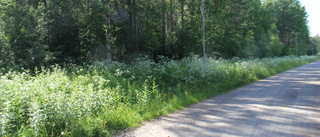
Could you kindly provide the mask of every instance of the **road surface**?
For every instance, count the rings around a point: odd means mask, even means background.
[[[320,61],[302,66],[285,72],[237,89],[226,94],[212,98],[179,111],[153,121],[146,122],[141,127],[125,132],[117,136],[128,137],[237,137],[241,136],[246,137],[301,137],[320,137]]]

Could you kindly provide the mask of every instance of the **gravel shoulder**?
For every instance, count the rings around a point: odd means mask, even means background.
[[[275,136],[290,137],[320,137],[320,60],[282,73],[240,88],[232,91],[224,95],[217,96],[186,108],[153,121],[145,122],[141,127],[127,131],[117,136],[124,137],[188,137],[209,137],[222,136],[220,137],[250,136],[277,137]]]

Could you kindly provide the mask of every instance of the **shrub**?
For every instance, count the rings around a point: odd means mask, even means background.
[[[16,71],[2,70],[0,80],[0,98],[1,136],[111,136],[114,132],[136,126],[144,120],[160,116],[210,97],[214,95],[223,93],[229,90],[254,81],[312,61],[320,59],[316,56],[308,57],[286,57],[255,59],[242,59],[236,58],[229,60],[215,60],[210,58],[206,59],[205,66],[203,60],[197,56],[192,56],[178,61],[168,60],[157,63],[150,60],[141,60],[132,65],[128,65],[114,62],[96,62],[92,65],[77,66],[69,64],[63,68],[56,66],[47,69],[43,68],[32,73],[25,71],[20,72]]]

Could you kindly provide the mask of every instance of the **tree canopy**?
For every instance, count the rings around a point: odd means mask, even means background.
[[[202,38],[201,1],[189,0],[0,0],[0,65],[18,65],[22,67],[31,68],[58,63],[80,63],[98,60],[128,61],[140,56],[147,56],[155,60],[160,55],[175,59],[180,59],[187,56],[191,53],[201,54],[202,50],[201,42]],[[205,0],[205,6],[207,55],[212,57],[225,58],[239,57],[243,58],[252,57],[266,57],[290,55],[295,55],[296,48],[295,43],[295,33],[300,33],[298,37],[299,55],[311,54],[312,50],[307,23],[307,13],[298,0]]]

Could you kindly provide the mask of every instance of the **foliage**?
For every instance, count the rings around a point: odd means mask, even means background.
[[[158,64],[151,60],[139,59],[132,65],[128,65],[115,62],[95,62],[94,65],[88,65],[78,66],[70,64],[62,68],[58,66],[52,66],[48,68],[35,69],[34,73],[27,71],[18,72],[0,69],[0,100],[1,136],[110,136],[117,131],[137,126],[143,121],[160,116],[210,97],[217,94],[221,94],[231,89],[254,81],[315,60],[320,58],[315,56],[309,57],[305,56],[300,58],[290,57],[255,59],[243,59],[235,58],[228,60],[221,60],[208,59],[204,70],[203,65],[203,60],[197,56],[192,56],[178,61],[169,60],[161,56],[161,60]]]
[[[307,14],[305,9],[306,8],[301,6],[300,2],[296,0],[271,0],[270,4],[270,8],[277,8],[280,10],[275,11],[277,20],[276,22],[277,28],[279,32],[278,34],[281,41],[284,45],[284,47],[282,50],[282,55],[290,55],[294,54],[296,50],[295,41],[295,33],[299,33],[298,41],[298,45],[299,55],[303,55],[307,54],[307,51],[310,50],[310,43],[308,27],[306,23],[307,21]]]
[[[313,49],[313,51],[311,49],[311,54],[312,52],[315,54],[319,53],[320,45],[320,35],[318,35],[314,37],[311,37],[311,46]]]
[[[80,64],[106,59],[110,60],[130,63],[134,58],[145,56],[158,62],[158,55],[176,59],[180,59],[186,57],[191,53],[202,55],[201,42],[202,35],[200,1],[187,0],[85,0],[64,1],[60,0],[1,0],[0,5],[0,66],[18,66],[28,69],[55,64],[73,63]],[[228,59],[235,57],[245,58],[254,57],[262,58],[295,54],[295,38],[294,33],[300,32],[298,39],[298,46],[300,55],[310,54],[311,49],[305,9],[301,5],[298,0],[209,0],[205,2],[207,56]]]

